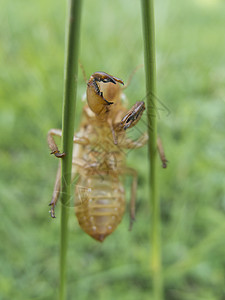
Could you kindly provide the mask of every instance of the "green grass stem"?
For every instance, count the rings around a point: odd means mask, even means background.
[[[78,63],[79,41],[80,22],[81,10],[81,0],[70,0],[68,18],[66,32],[67,30],[66,53],[65,61],[64,80],[63,111],[62,138],[63,151],[67,154],[62,160],[62,192],[61,201],[62,205],[61,210],[61,217],[60,258],[60,300],[66,300],[66,261],[67,255],[68,233],[68,223],[69,213],[68,209],[70,205],[71,187],[71,175],[72,159],[73,143],[74,127],[75,115],[76,97],[77,85]]]
[[[155,46],[155,36],[154,13],[154,0],[141,0],[142,10],[143,35],[144,43],[144,56],[146,80],[146,94],[148,126],[149,142],[148,140],[149,162],[150,162],[149,169],[150,200],[151,204],[152,217],[151,240],[151,265],[153,280],[153,290],[154,300],[159,300],[163,299],[163,287],[161,269],[161,252],[160,229],[160,207],[158,191],[157,174],[157,121],[156,116],[157,116],[155,99],[154,95],[156,94],[156,69]]]

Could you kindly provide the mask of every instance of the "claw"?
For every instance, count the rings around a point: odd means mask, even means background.
[[[49,206],[51,206],[51,210],[48,212],[50,213],[52,218],[56,218],[55,215],[55,204],[51,202],[50,204],[49,202]]]
[[[145,109],[145,105],[144,101],[139,101],[133,106],[123,118],[121,121],[120,126],[121,127],[125,130],[134,126],[140,119]]]
[[[54,151],[53,151],[49,154],[54,154],[55,156],[55,157],[59,158],[63,158],[66,154],[63,152],[62,154],[60,151],[56,150]]]
[[[163,168],[167,168],[167,164],[168,160],[167,161],[166,159],[162,161],[162,166]]]

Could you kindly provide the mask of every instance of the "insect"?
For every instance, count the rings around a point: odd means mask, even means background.
[[[137,171],[126,166],[126,155],[124,149],[134,149],[139,148],[145,145],[148,139],[147,132],[135,141],[127,137],[127,131],[136,125],[141,118],[145,109],[145,105],[144,101],[138,101],[128,111],[122,102],[122,86],[125,83],[120,79],[103,72],[96,72],[90,76],[87,86],[86,96],[88,104],[84,106],[81,124],[79,131],[75,134],[73,139],[74,143],[72,166],[72,181],[78,174],[78,178],[75,187],[75,212],[81,228],[89,235],[98,241],[102,242],[107,236],[113,232],[121,221],[125,210],[125,191],[122,178],[126,175],[132,176],[130,207],[130,229],[135,218],[135,204],[137,185]],[[55,129],[51,129],[48,133],[48,143],[52,154],[61,159],[66,154],[60,152],[56,144],[54,137],[62,134],[61,130]],[[61,171],[59,166],[57,174],[52,200],[50,204],[51,208],[51,217],[55,217],[54,209],[60,193],[60,177]],[[164,153],[160,145],[160,155],[165,167],[166,161]]]

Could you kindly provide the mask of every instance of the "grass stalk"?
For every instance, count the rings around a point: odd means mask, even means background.
[[[155,99],[154,95],[156,94],[156,68],[155,45],[155,35],[154,12],[154,0],[141,0],[142,10],[143,37],[144,43],[144,56],[146,80],[146,93],[148,126],[149,142],[148,140],[149,162],[149,176],[151,211],[152,209],[151,246],[151,265],[153,281],[153,290],[154,300],[159,300],[163,299],[163,284],[162,280],[161,251],[160,224],[160,207],[158,191],[157,172],[157,121],[156,117],[157,115]]]
[[[67,25],[66,30],[67,34],[64,76],[64,89],[63,102],[62,145],[63,151],[67,154],[62,160],[62,175],[61,216],[60,248],[60,283],[59,300],[66,300],[66,262],[67,256],[68,234],[68,225],[69,213],[71,190],[71,177],[72,157],[73,143],[74,127],[75,115],[76,97],[77,85],[78,63],[79,41],[80,22],[81,10],[81,0],[70,0]]]

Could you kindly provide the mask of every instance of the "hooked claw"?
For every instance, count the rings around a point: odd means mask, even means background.
[[[133,106],[123,118],[121,121],[120,126],[121,127],[125,130],[134,126],[140,119],[145,109],[145,105],[144,101],[139,101]]]
[[[55,157],[59,158],[63,158],[66,154],[63,152],[62,154],[59,150],[55,150],[53,151],[49,154],[54,154],[55,156]]]
[[[55,212],[54,207],[55,209],[55,204],[51,202],[49,205],[50,207],[51,205],[51,210],[49,212],[52,218],[57,218],[55,216]]]
[[[167,164],[168,160],[167,159],[163,159],[162,162],[162,166],[163,168],[167,168]]]

